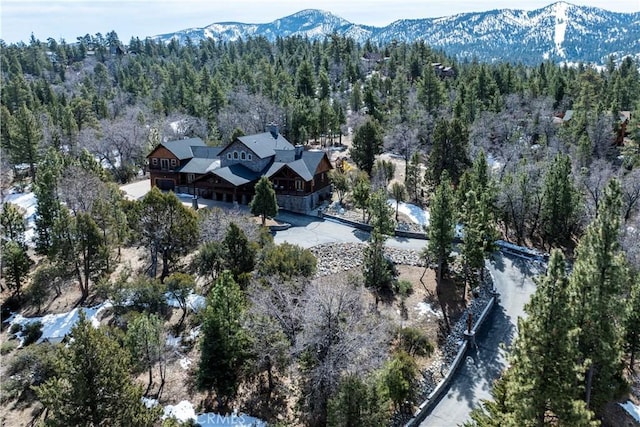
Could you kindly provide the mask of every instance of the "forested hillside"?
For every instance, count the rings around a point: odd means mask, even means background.
[[[0,46],[2,173],[2,337],[23,337],[2,343],[3,404],[31,419],[45,418],[48,425],[75,425],[88,420],[126,426],[158,424],[161,411],[143,406],[142,396],[163,400],[164,385],[199,399],[202,410],[224,413],[239,407],[271,423],[286,425],[376,425],[406,419],[419,403],[417,359],[434,351],[424,335],[380,316],[377,305],[405,299],[405,285],[381,250],[399,215],[385,203],[390,198],[430,207],[431,219],[423,262],[436,272],[437,293],[450,279],[470,287],[482,281],[484,260],[497,238],[552,253],[547,276],[541,277],[509,369],[495,390],[497,404],[475,414],[476,425],[545,425],[559,419],[562,425],[591,425],[606,403],[627,392],[640,342],[640,65],[630,58],[610,62],[602,69],[583,64],[571,68],[544,61],[535,67],[502,63],[458,62],[420,42],[374,45],[336,36],[317,41],[294,37],[269,42],[260,38],[221,43],[203,41],[198,44],[132,39],[125,45],[114,33],[81,36],[75,43],[52,40]],[[316,259],[310,251],[293,245],[275,245],[262,220],[216,209],[193,211],[173,194],[153,190],[140,200],[126,200],[117,186],[145,177],[146,155],[162,141],[200,136],[209,145],[224,145],[238,136],[262,132],[273,121],[291,143],[327,149],[349,141],[346,163],[332,172],[334,200],[359,210],[373,228],[359,276],[343,275],[333,281],[316,277]],[[4,322],[13,312],[31,316],[50,313],[68,298],[67,308],[100,306],[107,314],[97,330],[82,318],[72,331],[73,339],[67,346],[39,341],[39,326],[10,327]],[[176,386],[165,376],[172,351],[166,350],[167,334],[186,343],[198,358]],[[32,192],[37,200],[34,229],[28,232],[23,212],[4,198],[16,192]],[[378,157],[384,152],[402,160],[404,179],[393,183],[394,167]],[[459,257],[450,257],[456,223],[465,227]],[[548,358],[547,348],[561,363],[535,377]],[[552,380],[555,387],[535,387]]]

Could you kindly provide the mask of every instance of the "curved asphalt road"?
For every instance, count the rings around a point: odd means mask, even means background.
[[[494,282],[499,295],[497,303],[476,336],[476,347],[469,350],[466,358],[455,374],[449,386],[442,395],[440,400],[419,426],[424,427],[451,427],[460,425],[468,420],[471,410],[479,405],[480,401],[490,399],[491,384],[506,366],[505,353],[504,348],[509,346],[515,335],[518,317],[524,316],[523,307],[529,300],[536,288],[531,278],[544,271],[529,261],[496,253],[487,264],[494,278]]]
[[[460,366],[440,400],[420,425],[427,427],[450,427],[457,426],[467,421],[471,410],[479,405],[481,400],[490,398],[491,383],[506,366],[504,346],[509,346],[514,337],[518,317],[524,315],[523,308],[536,288],[531,278],[544,272],[531,262],[515,257],[504,255],[498,252],[486,263],[493,276],[496,289],[499,295],[498,301],[476,337],[476,347],[469,350],[466,359]],[[370,234],[338,222],[281,211],[275,219],[292,224],[292,228],[276,232],[274,239],[276,243],[288,242],[307,248],[321,244],[337,242],[366,242]],[[426,240],[396,238],[387,240],[386,244],[390,246],[420,250],[426,245]]]

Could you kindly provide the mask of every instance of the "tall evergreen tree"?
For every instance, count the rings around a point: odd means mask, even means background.
[[[353,201],[356,207],[362,209],[363,219],[363,223],[366,222],[366,212],[369,205],[371,194],[371,186],[370,181],[366,173],[360,172],[355,177],[355,181],[352,187],[352,195]]]
[[[248,354],[250,341],[242,326],[242,318],[245,306],[244,296],[240,288],[233,278],[230,272],[225,271],[218,278],[207,299],[207,304],[204,314],[200,345],[200,360],[197,372],[196,381],[198,388],[216,396],[219,410],[227,408],[229,401],[236,396]]]
[[[34,192],[38,202],[36,209],[35,225],[36,229],[36,251],[42,254],[47,254],[51,250],[52,244],[53,228],[60,210],[61,206],[58,193],[58,182],[62,173],[63,161],[60,155],[54,148],[50,148],[38,166],[38,174],[35,181]]]
[[[243,286],[247,284],[248,280],[248,274],[252,272],[255,266],[256,247],[249,240],[242,229],[232,222],[227,230],[223,241],[225,264],[226,268],[230,271],[235,282]]]
[[[267,217],[272,218],[278,214],[278,206],[275,192],[272,183],[266,176],[262,176],[255,187],[255,194],[250,204],[250,208],[252,215],[261,215],[262,226],[265,226]]]
[[[58,375],[35,389],[36,393],[47,410],[47,417],[44,423],[48,426],[94,426],[103,425],[129,427],[129,426],[150,427],[154,425],[159,415],[160,407],[148,410],[141,399],[143,395],[142,388],[134,384],[129,374],[130,360],[127,353],[108,332],[101,328],[97,329],[81,314],[80,320],[71,332],[74,339],[69,345],[60,347]]]
[[[575,310],[574,317],[575,326],[579,329],[578,340],[579,362],[587,365],[584,399],[589,407],[597,411],[618,392],[624,382],[622,378],[622,354],[621,293],[628,285],[629,279],[623,255],[618,242],[620,225],[621,191],[620,183],[614,179],[607,186],[604,199],[596,218],[587,228],[576,249],[576,259],[570,281],[571,303]]]
[[[448,176],[448,172],[444,171],[439,184],[431,201],[430,208],[430,219],[427,232],[429,241],[422,255],[426,258],[435,261],[436,265],[436,274],[437,278],[436,291],[439,297],[441,293],[444,273],[447,268],[448,259],[452,249],[455,227],[453,209],[453,194],[450,181]],[[443,313],[445,320],[448,326],[448,317],[443,307]],[[429,265],[428,261],[425,265]]]
[[[536,280],[538,288],[525,308],[527,319],[520,318],[518,322],[518,334],[509,356],[511,371],[507,381],[508,397],[508,405],[514,419],[520,425],[542,426],[555,424],[573,426],[593,426],[592,415],[586,408],[584,402],[576,398],[576,384],[583,378],[584,368],[576,363],[577,350],[575,337],[578,331],[572,321],[570,300],[568,292],[568,281],[564,257],[560,251],[554,250],[551,255],[546,275]]]
[[[12,241],[21,245],[25,245],[25,236],[26,226],[24,217],[18,206],[12,203],[6,202],[2,204],[0,215],[0,225],[1,241],[4,242]]]
[[[625,334],[624,337],[624,348],[629,357],[629,366],[631,370],[635,370],[635,363],[637,354],[640,352],[640,273],[638,273],[634,282],[632,285],[629,297],[626,302],[624,318],[623,322]]]
[[[436,123],[433,135],[433,145],[428,157],[426,179],[433,187],[437,186],[440,182],[442,173],[446,170],[452,183],[456,186],[463,173],[471,164],[468,155],[468,132],[460,121],[455,119],[449,123],[444,119],[440,119]]]
[[[375,162],[375,157],[382,152],[383,144],[383,137],[382,130],[379,124],[376,120],[369,119],[354,132],[352,147],[349,153],[351,157],[358,167],[370,176]]]
[[[55,223],[51,254],[52,258],[61,269],[75,275],[79,285],[82,301],[88,297],[90,283],[97,281],[100,276],[106,272],[108,249],[104,244],[101,233],[95,222],[88,213],[79,212],[76,216],[72,216],[67,208],[63,206]]]
[[[578,194],[572,179],[570,158],[566,155],[558,154],[549,168],[545,176],[544,181],[541,216],[540,217],[542,230],[545,240],[550,244],[564,243],[567,242],[575,228],[577,215],[577,201]]]
[[[39,145],[43,138],[42,127],[33,113],[24,103],[11,117],[3,117],[4,120],[9,119],[9,121],[6,125],[8,129],[8,134],[3,136],[3,146],[7,151],[13,164],[25,163],[29,165],[31,179],[35,179],[36,173],[36,164],[39,158]]]

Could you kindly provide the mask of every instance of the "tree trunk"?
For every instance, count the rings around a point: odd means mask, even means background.
[[[587,372],[587,380],[585,393],[585,400],[587,408],[591,407],[590,406],[591,394],[592,388],[592,384],[594,372],[594,367],[593,363],[591,363]]]
[[[162,262],[163,260],[162,268],[162,272],[161,274],[160,281],[163,282],[165,278],[169,275],[169,249],[164,249],[162,255]]]

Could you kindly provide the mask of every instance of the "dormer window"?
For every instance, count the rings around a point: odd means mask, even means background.
[[[177,160],[175,159],[171,159],[171,167],[176,167],[177,165]]]
[[[152,158],[152,164],[153,166],[157,166],[158,164],[158,158]]]
[[[243,150],[241,153],[241,160],[246,160],[246,154]]]
[[[233,159],[236,160],[238,159],[238,153],[239,152],[235,151],[233,153]]]

